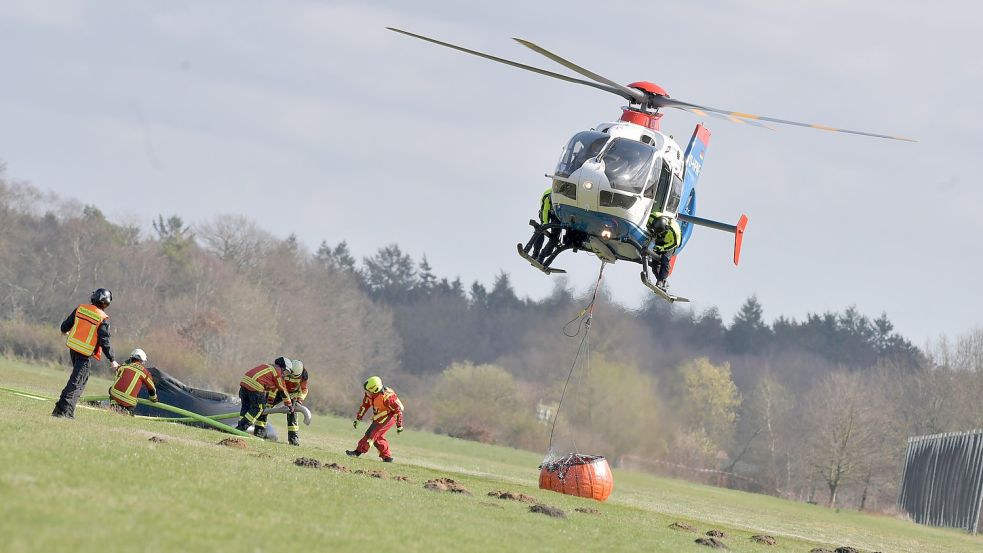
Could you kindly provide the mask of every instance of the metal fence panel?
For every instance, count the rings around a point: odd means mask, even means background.
[[[909,438],[904,464],[898,502],[900,509],[908,514],[917,523],[929,525],[962,528],[974,533],[980,531],[980,520],[983,509],[983,429],[971,432],[951,433]]]

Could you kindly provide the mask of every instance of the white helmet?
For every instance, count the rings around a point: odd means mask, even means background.
[[[147,356],[144,350],[139,348],[135,348],[129,355],[129,359],[136,359],[143,363],[147,362]]]
[[[296,377],[300,377],[304,370],[304,363],[300,360],[293,360],[291,369],[288,371],[292,376]]]
[[[292,369],[292,363],[290,359],[285,357],[277,357],[274,361],[274,366],[278,367],[286,373],[290,373]]]

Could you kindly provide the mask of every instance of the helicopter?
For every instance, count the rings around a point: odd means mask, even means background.
[[[494,56],[393,27],[386,27],[391,31],[514,67],[572,83],[588,86],[621,96],[628,101],[619,120],[600,124],[589,130],[578,132],[568,142],[553,173],[544,175],[550,180],[548,220],[528,221],[534,230],[526,245],[517,244],[517,253],[533,266],[546,274],[567,272],[550,266],[559,254],[567,250],[591,252],[607,264],[622,260],[642,264],[641,282],[666,302],[689,302],[688,298],[669,293],[663,276],[654,284],[649,277],[650,267],[666,274],[674,268],[676,259],[689,241],[696,225],[734,234],[733,263],[738,266],[748,217],[743,213],[735,225],[696,216],[697,185],[710,139],[710,130],[701,123],[697,124],[685,151],[670,136],[660,132],[661,108],[674,108],[709,117],[771,129],[767,122],[878,138],[915,142],[908,138],[837,128],[709,107],[672,98],[661,86],[647,81],[634,82],[624,86],[565,59],[528,40],[514,38],[518,43],[588,79],[581,79]],[[663,252],[657,241],[667,227],[679,233],[675,247]],[[548,236],[554,247],[541,256],[528,254],[533,243],[541,244]],[[663,220],[654,233],[651,221]]]

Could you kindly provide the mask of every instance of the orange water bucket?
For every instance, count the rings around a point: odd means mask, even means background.
[[[613,490],[613,477],[608,463],[604,457],[571,453],[567,455],[544,463],[541,467],[539,482],[539,488],[565,494],[603,501],[607,499]]]

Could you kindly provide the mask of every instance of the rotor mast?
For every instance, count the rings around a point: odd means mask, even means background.
[[[658,109],[658,106],[654,107],[643,101],[635,102],[631,100],[629,106],[622,108],[622,115],[620,120],[626,122],[638,125],[655,131],[660,133],[660,122],[663,115]],[[641,81],[628,84],[628,88],[636,89],[646,93],[646,101],[650,95],[668,98],[668,93],[660,86],[650,82]]]

